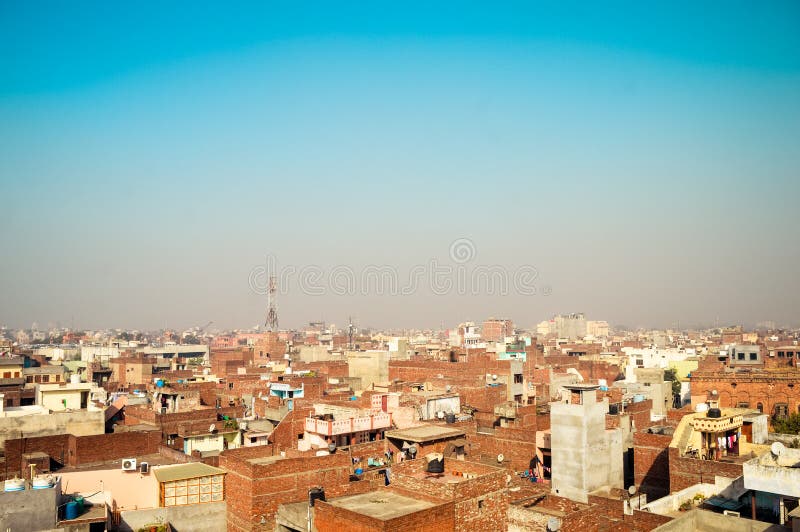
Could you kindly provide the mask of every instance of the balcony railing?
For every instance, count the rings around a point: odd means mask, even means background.
[[[305,429],[307,432],[329,436],[390,428],[391,426],[391,414],[385,413],[380,413],[372,415],[329,421],[312,418],[305,418]]]

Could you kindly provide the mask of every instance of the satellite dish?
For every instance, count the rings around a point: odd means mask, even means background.
[[[504,456],[502,453],[497,455],[497,461],[498,463],[502,463],[504,460]]]
[[[492,380],[497,380],[498,378],[499,377],[495,374],[492,375]]]
[[[636,493],[637,489],[635,485],[630,485],[632,486],[629,486],[628,490],[627,490],[630,496],[634,495]]]
[[[785,449],[784,445],[780,442],[775,441],[777,442],[772,443],[771,446],[771,451],[776,457],[781,456]]]
[[[209,433],[213,433],[214,432],[216,428],[215,424],[211,424],[208,429]]]
[[[412,456],[416,455],[417,451],[417,446],[412,444],[408,449],[408,453]]]
[[[437,414],[436,414],[439,419],[444,419],[445,415],[444,411],[438,411]]]

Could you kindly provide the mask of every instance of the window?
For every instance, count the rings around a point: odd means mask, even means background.
[[[739,353],[737,353],[737,359],[740,360],[744,360],[745,358],[745,353],[741,352]]]
[[[750,360],[752,361],[756,361],[758,358],[758,354],[754,352],[751,352],[749,355]]]
[[[484,505],[484,501],[483,499],[479,499],[478,502],[478,508],[481,509],[482,509]]]
[[[749,403],[747,402],[741,402],[737,403],[737,408],[749,408]]]
[[[514,382],[515,384],[519,384],[523,383],[523,375],[521,374],[514,374]]]
[[[783,351],[778,351],[778,357],[783,358],[785,357],[785,352]]]
[[[10,371],[8,372],[4,372],[3,374],[3,378],[11,378],[11,373]]]
[[[228,385],[229,389],[233,390],[234,384],[233,382],[229,382]]]
[[[788,403],[776,403],[774,409],[776,419],[786,419],[788,416]]]
[[[763,413],[763,405],[760,401],[758,404],[757,402],[757,410],[761,413]]]

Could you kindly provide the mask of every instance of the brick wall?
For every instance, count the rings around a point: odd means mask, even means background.
[[[678,448],[671,447],[669,451],[670,492],[676,492],[698,483],[707,482],[713,483],[715,475],[734,479],[742,475],[743,469],[742,464],[697,459],[679,456]]]
[[[22,455],[33,452],[42,452],[48,454],[55,463],[56,468],[60,466],[77,466],[85,464],[158,453],[160,442],[160,433],[155,431],[131,432],[82,436],[75,436],[70,434],[6,440],[4,449],[5,461],[3,475],[12,477],[22,472]]]
[[[653,434],[642,432],[635,432],[633,436],[634,448],[634,483],[639,486],[640,491],[648,495],[648,500],[654,500],[670,493],[669,453],[668,449],[672,439],[672,435]]]
[[[442,532],[455,530],[454,513],[454,503],[448,502],[392,519],[384,520],[373,518],[320,501],[315,504],[315,524],[318,532],[370,532],[381,531],[404,532]],[[380,490],[375,493],[376,497],[380,497]]]

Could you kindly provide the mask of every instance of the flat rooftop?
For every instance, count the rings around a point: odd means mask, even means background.
[[[218,475],[226,473],[226,471],[200,462],[190,463],[170,466],[153,469],[153,473],[159,482],[167,482],[207,476]]]
[[[375,491],[362,494],[337,498],[329,501],[331,505],[342,508],[376,519],[384,521],[396,518],[433,507],[434,503],[404,496],[391,491]]]
[[[261,465],[273,463],[281,460],[286,459],[278,454],[277,456],[268,456],[258,457],[247,459],[247,463],[248,462],[255,465]]]
[[[446,426],[428,424],[399,430],[385,431],[385,437],[420,443],[442,439],[461,437],[466,433],[462,430]]]

